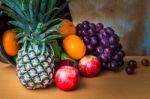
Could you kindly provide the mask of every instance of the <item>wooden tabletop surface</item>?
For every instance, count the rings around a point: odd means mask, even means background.
[[[16,76],[16,72],[15,67],[1,63],[0,64],[0,99],[150,99],[150,67],[145,67],[140,64],[141,59],[144,58],[148,58],[150,61],[150,57],[140,56],[134,57],[136,56],[129,56],[125,58],[125,66],[127,65],[127,61],[131,59],[135,59],[138,63],[138,67],[136,70],[136,74],[131,76],[127,75],[125,71],[123,70],[120,72],[116,73],[108,71],[104,72],[101,72],[97,77],[93,78],[88,78],[80,77],[80,79],[78,87],[76,90],[69,92],[65,92],[58,89],[54,84],[50,86],[50,87],[46,89],[34,90],[28,90],[22,86]]]

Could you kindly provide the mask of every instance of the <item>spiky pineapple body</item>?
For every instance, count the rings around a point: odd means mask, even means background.
[[[61,20],[67,16],[68,16],[68,13],[62,13],[63,9],[68,5],[68,1],[67,1],[60,5],[61,1],[62,0],[0,0],[0,1],[6,5],[7,6],[0,6],[3,12],[13,19],[14,20],[8,22],[14,26],[15,26],[17,35],[16,34],[16,38],[21,48],[19,52],[18,51],[17,66],[17,75],[22,85],[23,85],[29,89],[45,88],[46,87],[51,83],[53,77],[54,69],[54,61],[58,55],[54,54],[57,53],[57,54],[60,52],[58,43],[57,42],[57,38],[58,40],[61,36],[62,38],[62,33],[58,32],[58,28],[62,26]],[[46,46],[49,45],[50,47]]]
[[[40,51],[37,44],[36,46],[29,46],[27,50],[21,49],[20,49],[17,60],[17,75],[19,79],[22,84],[23,85],[29,89],[44,88],[48,86],[51,82],[53,77],[54,71],[54,55],[47,46],[45,53],[42,56]]]

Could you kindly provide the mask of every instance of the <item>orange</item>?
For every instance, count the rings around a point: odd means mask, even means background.
[[[76,35],[70,35],[66,37],[63,41],[63,47],[66,52],[71,58],[75,59],[79,59],[83,57],[84,56],[86,51],[86,47],[84,43],[81,39],[79,39],[81,38]]]
[[[63,19],[62,22],[64,25],[58,29],[58,31],[64,33],[63,38],[67,37],[68,35],[72,35],[76,34],[76,28],[73,23],[69,20],[67,19]]]
[[[8,31],[4,32],[4,33],[2,37],[2,39],[3,47],[7,55],[12,56],[13,56],[17,55],[19,48],[19,46],[15,37],[16,37],[16,33],[13,31]]]

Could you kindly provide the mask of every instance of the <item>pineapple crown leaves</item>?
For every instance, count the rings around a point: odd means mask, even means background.
[[[39,48],[41,48],[42,54],[45,52],[46,43],[50,43],[50,41],[56,41],[56,39],[62,37],[63,33],[58,32],[57,29],[62,26],[63,26],[63,23],[57,24],[58,25],[53,25],[53,26],[45,30],[45,28],[46,28],[48,24],[45,24],[39,23],[36,29],[36,30],[31,33],[27,32],[22,32],[22,31],[18,29],[19,30],[15,30],[19,33],[16,35],[17,40],[18,39],[19,39],[18,43],[23,43],[24,45],[24,50],[27,50],[25,49],[29,46],[27,46],[29,42],[34,46],[37,45],[39,45]]]
[[[10,23],[24,30],[25,31],[30,31],[35,30],[39,22],[40,23],[46,23],[50,20],[52,20],[56,18],[60,18],[60,19],[64,18],[70,14],[68,13],[61,13],[68,4],[71,1],[66,1],[66,2],[60,5],[60,1],[62,0],[0,0],[0,2],[4,3],[7,6],[1,6],[1,9],[3,9],[3,12],[7,14],[7,15],[11,17],[16,21],[10,21]]]
[[[62,33],[60,33],[57,31],[59,27],[60,27],[64,24],[61,23],[61,19],[65,18],[65,17],[70,14],[66,13],[61,13],[67,5],[68,5],[69,1],[64,2],[66,3],[60,4],[61,3],[60,0],[0,0],[0,2],[1,2],[7,6],[0,6],[0,7],[4,13],[11,17],[13,20],[14,21],[9,21],[9,23],[19,28],[15,31],[17,31],[17,35],[16,38],[17,38],[19,43],[23,44],[23,48],[27,48],[29,42],[31,43],[40,45],[41,47],[42,52],[44,53],[45,48],[46,44],[49,40],[56,40],[56,39],[61,37],[62,35]]]

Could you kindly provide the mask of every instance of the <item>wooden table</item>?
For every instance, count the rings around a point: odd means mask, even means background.
[[[56,87],[54,84],[48,88],[46,89],[34,90],[28,90],[23,87],[19,82],[16,76],[16,71],[14,67],[1,63],[0,64],[0,99],[150,99],[150,67],[143,67],[140,63],[141,59],[145,57],[144,56],[143,57],[139,56],[137,57],[129,56],[125,58],[126,63],[125,64],[126,67],[128,59],[133,59],[137,60],[138,64],[138,68],[136,70],[136,74],[131,76],[127,75],[125,71],[123,70],[120,72],[116,73],[108,71],[104,72],[101,73],[101,74],[94,78],[87,78],[81,77],[80,79],[78,88],[76,90],[69,92],[65,92],[58,89]],[[150,57],[146,57],[146,58],[150,59]]]

